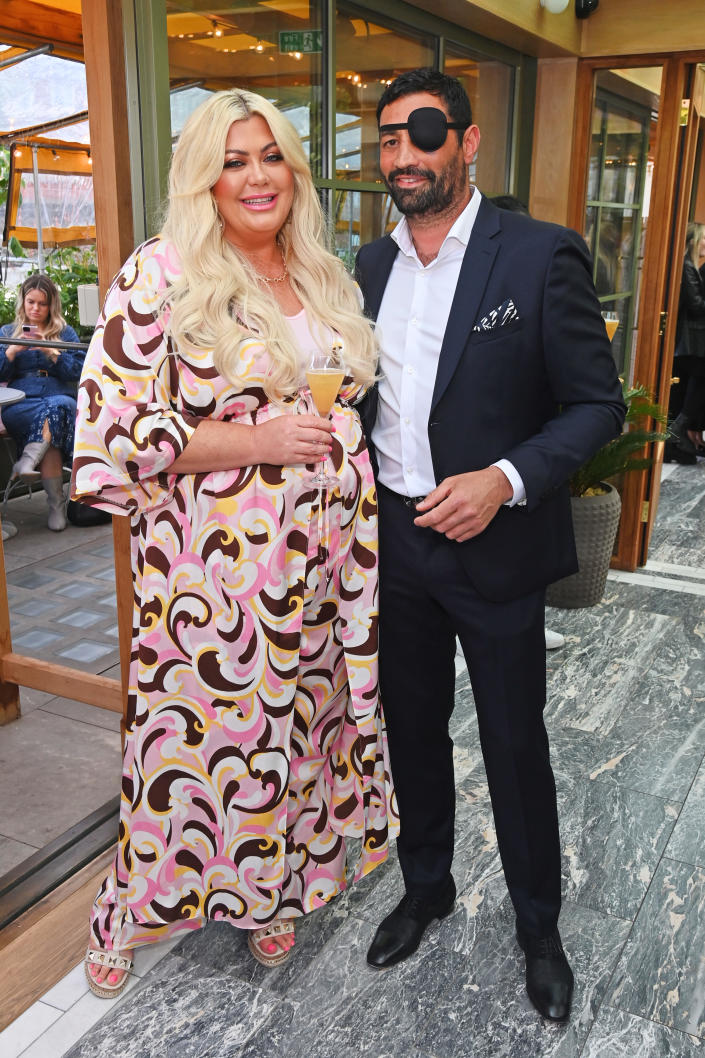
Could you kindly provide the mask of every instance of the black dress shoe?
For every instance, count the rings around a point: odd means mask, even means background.
[[[696,446],[688,435],[689,424],[686,417],[682,411],[669,425],[669,430],[672,440],[679,452],[694,455],[696,454]]]
[[[697,464],[697,457],[695,452],[687,452],[680,448],[672,442],[667,441],[664,446],[664,462],[670,463],[675,462],[682,465],[693,465]]]
[[[448,915],[453,908],[456,895],[456,888],[452,877],[450,877],[437,898],[429,899],[424,897],[405,895],[395,909],[380,924],[367,954],[367,961],[371,966],[380,969],[389,967],[401,961],[417,950],[426,927],[435,919],[440,919]]]
[[[539,938],[528,934],[517,925],[517,939],[526,956],[526,987],[530,1000],[542,1016],[553,1021],[564,1021],[569,1017],[574,983],[574,977],[564,952],[558,930],[554,931],[549,937]]]

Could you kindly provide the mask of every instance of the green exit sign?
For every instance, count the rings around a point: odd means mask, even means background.
[[[279,36],[279,50],[281,54],[294,52],[307,53],[318,53],[322,52],[322,30],[306,30],[302,31],[280,31]]]

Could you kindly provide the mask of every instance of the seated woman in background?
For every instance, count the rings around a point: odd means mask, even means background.
[[[62,350],[50,347],[29,347],[11,343],[0,345],[0,380],[18,388],[26,394],[24,400],[3,409],[3,423],[14,441],[20,454],[11,476],[30,479],[40,477],[47,496],[49,508],[48,527],[55,531],[64,530],[66,523],[61,466],[72,461],[76,407],[76,389],[85,357],[84,350]],[[51,341],[79,342],[78,336],[62,317],[59,291],[51,280],[43,274],[34,274],[24,281],[19,291],[15,322],[0,328],[0,338],[30,337]]]
[[[375,379],[376,349],[370,323],[361,315],[357,288],[339,260],[327,250],[323,217],[301,142],[289,121],[267,100],[248,91],[215,92],[188,118],[171,165],[168,213],[162,234],[137,248],[111,286],[88,353],[79,393],[73,495],[131,519],[134,615],[118,853],[93,906],[86,971],[92,992],[107,998],[124,989],[134,947],[221,920],[248,932],[249,951],[262,965],[275,966],[290,956],[296,918],[325,905],[346,885],[346,838],[361,839],[358,878],[385,859],[395,820],[377,683],[377,536],[375,484],[355,401]],[[310,353],[337,345],[344,346],[347,374],[329,420],[318,416],[304,384]],[[331,492],[311,486],[306,470],[329,454],[339,480]]]

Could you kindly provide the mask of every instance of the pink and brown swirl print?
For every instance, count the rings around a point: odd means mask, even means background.
[[[98,893],[91,917],[91,946],[125,949],[218,919],[254,929],[281,915],[300,916],[324,904],[346,885],[346,837],[363,839],[355,877],[361,877],[385,859],[397,824],[377,682],[377,558],[375,486],[356,411],[346,404],[335,404],[333,458],[342,485],[328,498],[304,485],[304,468],[263,466],[179,476],[168,471],[203,416],[255,424],[295,409],[268,404],[263,388],[268,356],[255,340],[240,349],[247,389],[237,395],[215,371],[210,352],[171,349],[155,311],[162,293],[180,270],[171,245],[157,238],[138,248],[112,284],[86,360],[79,393],[73,488],[74,496],[131,518],[134,624],[118,850],[114,866]]]

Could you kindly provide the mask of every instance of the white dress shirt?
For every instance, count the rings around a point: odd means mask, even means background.
[[[378,385],[378,414],[372,437],[378,459],[380,483],[403,496],[426,496],[436,486],[428,435],[428,424],[439,356],[463,259],[482,197],[477,188],[473,188],[471,199],[446,236],[435,259],[425,267],[418,258],[406,219],[402,218],[391,234],[399,247],[386,287],[377,320],[377,335],[380,346],[380,369],[382,376]],[[525,490],[519,474],[510,462],[500,459],[496,464],[507,476],[513,488],[512,505],[525,500]]]

